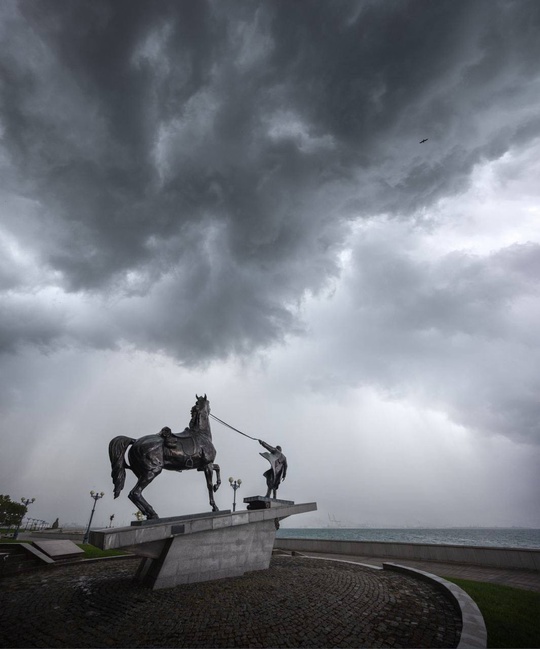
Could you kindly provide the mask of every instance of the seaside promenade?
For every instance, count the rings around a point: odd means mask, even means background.
[[[540,592],[540,572],[533,570],[504,569],[465,564],[305,551],[285,551],[276,549],[269,570],[250,572],[241,577],[182,585],[175,588],[152,591],[132,581],[139,561],[133,557],[79,562],[2,579],[0,594],[0,646],[19,647],[333,647],[444,647],[485,646],[485,630],[464,640],[465,619],[448,593],[431,579],[425,581],[418,575],[382,569],[383,564],[393,563],[444,578],[453,577],[501,584]]]
[[[488,582],[540,592],[540,549],[490,546],[471,546],[452,544],[410,543],[404,542],[349,540],[292,537],[276,538],[274,547],[278,550],[298,553],[304,556],[343,560],[381,568],[385,562],[396,563],[414,569],[431,573],[440,577],[458,578],[484,582]]]
[[[183,585],[174,588],[152,591],[133,581],[138,560],[103,560],[91,563],[82,562],[2,579],[0,594],[0,646],[7,647],[385,647],[459,647],[463,621],[453,602],[435,585],[398,572],[377,570],[357,564],[287,556],[273,556],[270,569],[247,573],[241,577]]]
[[[446,577],[493,583],[540,592],[540,572],[532,570],[506,569],[491,567],[478,566],[471,564],[460,564],[426,561],[415,561],[399,558],[391,561],[411,568],[431,573],[440,577]],[[346,561],[380,568],[389,558],[330,553],[307,552],[299,553],[307,557]]]

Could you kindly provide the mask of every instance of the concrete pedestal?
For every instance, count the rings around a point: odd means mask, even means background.
[[[243,502],[247,504],[247,510],[260,509],[265,509],[279,507],[286,505],[294,505],[294,502],[286,500],[276,499],[264,496],[253,496],[249,497],[244,497]]]
[[[297,514],[317,510],[316,502],[275,506],[269,508],[231,513],[220,512],[149,521],[142,525],[119,528],[110,528],[90,532],[90,543],[102,549],[121,549],[143,557],[136,576],[142,583],[153,589],[172,587],[181,584],[238,576],[248,571],[268,569],[270,562],[278,520]]]

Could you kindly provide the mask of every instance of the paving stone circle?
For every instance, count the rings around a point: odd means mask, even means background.
[[[430,584],[405,575],[350,564],[302,558],[273,557],[270,570],[253,572],[240,577],[180,586],[152,592],[132,580],[139,561],[132,560],[83,563],[4,578],[0,583],[0,647],[361,647],[457,647],[461,629],[460,616],[449,598]]]

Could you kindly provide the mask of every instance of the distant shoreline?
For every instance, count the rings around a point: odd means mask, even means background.
[[[528,549],[536,550],[540,548],[540,528],[489,528],[485,527],[405,528],[292,528],[281,527],[277,533],[277,539],[283,539],[292,538],[335,541],[387,542],[398,543],[441,545],[452,545],[478,547]]]

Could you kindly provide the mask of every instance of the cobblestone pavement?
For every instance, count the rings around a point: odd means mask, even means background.
[[[0,583],[0,646],[5,647],[454,647],[458,645],[461,626],[460,617],[449,600],[430,584],[397,573],[378,571],[362,566],[295,557],[274,557],[269,570],[249,573],[241,577],[181,586],[152,592],[131,580],[139,562],[133,560],[79,564],[4,578]]]

